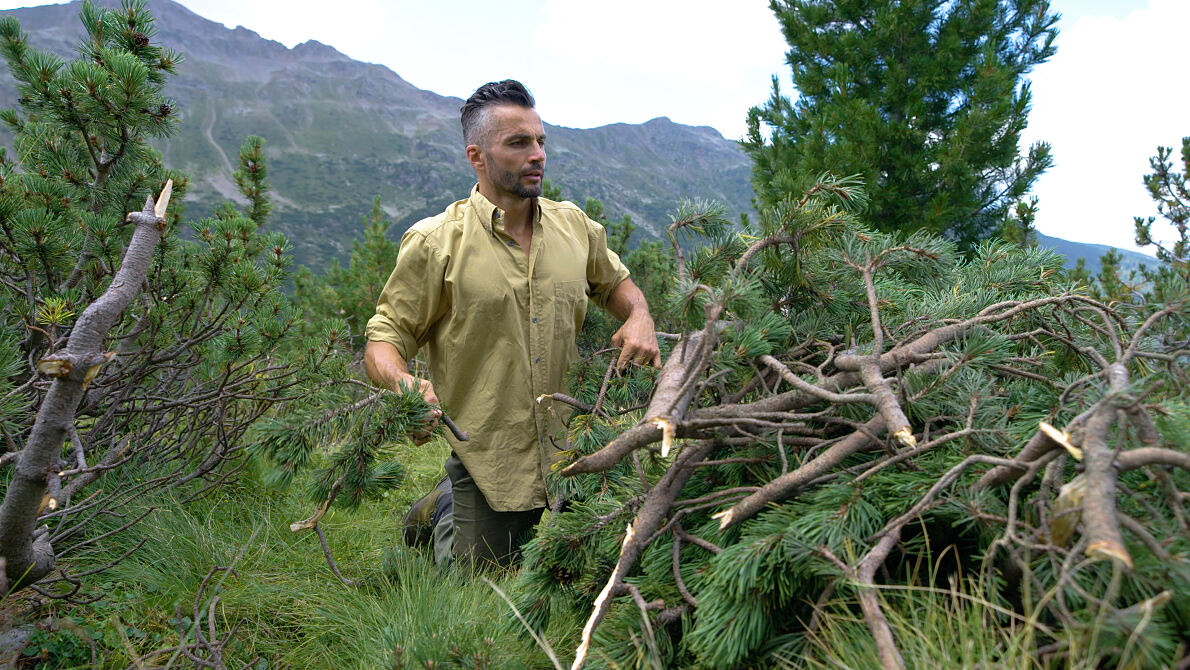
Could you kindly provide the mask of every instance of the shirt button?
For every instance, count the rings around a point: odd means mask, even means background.
[[[532,323],[537,323],[538,319],[535,317],[533,318],[532,319]]]
[[[537,357],[535,361],[536,363],[540,363],[540,357]]]

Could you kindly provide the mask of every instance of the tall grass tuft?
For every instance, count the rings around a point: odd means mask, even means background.
[[[466,577],[435,566],[429,552],[402,546],[400,522],[410,502],[430,487],[441,473],[444,445],[408,449],[402,460],[409,464],[410,482],[380,503],[364,505],[352,512],[332,511],[321,523],[338,566],[358,586],[345,586],[331,575],[315,534],[289,532],[288,524],[309,512],[299,486],[288,492],[268,490],[250,477],[191,503],[169,493],[140,500],[139,508],[157,508],[132,532],[113,535],[76,556],[68,569],[77,573],[98,567],[135,548],[129,557],[89,581],[92,592],[104,598],[83,607],[51,604],[45,614],[72,618],[97,646],[102,668],[124,670],[138,657],[179,643],[178,624],[189,637],[195,595],[213,566],[235,567],[207,586],[204,608],[217,596],[212,618],[219,639],[230,638],[224,653],[228,668],[258,659],[253,668],[393,668],[452,667],[475,668],[543,668],[552,665],[544,652],[522,631],[502,598],[479,577]],[[53,657],[52,648],[38,659],[43,667],[91,667],[89,660]],[[582,623],[559,620],[553,628],[560,637]],[[510,574],[487,575],[500,585],[510,581]],[[153,662],[165,665],[168,653]]]

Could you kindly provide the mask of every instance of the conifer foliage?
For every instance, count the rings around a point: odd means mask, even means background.
[[[1161,233],[1154,237],[1153,225],[1158,221],[1157,217],[1135,217],[1136,244],[1140,246],[1154,246],[1158,257],[1163,263],[1161,268],[1177,275],[1184,281],[1190,281],[1190,136],[1182,139],[1180,154],[1182,173],[1174,170],[1173,149],[1166,147],[1158,147],[1157,154],[1149,160],[1153,172],[1144,176],[1145,187],[1156,204],[1159,212],[1175,236],[1172,241],[1163,242]]]
[[[1018,148],[1031,97],[1024,75],[1054,54],[1055,19],[1046,0],[774,0],[772,4],[790,47],[787,56],[798,97],[783,95],[775,82],[771,100],[750,111],[746,147],[754,160],[753,183],[762,202],[773,205],[788,193],[803,192],[820,173],[861,174],[872,200],[865,220],[882,232],[924,230],[949,237],[966,252],[994,233],[1037,178],[1052,163],[1047,143],[1037,143],[1022,157]]]
[[[186,486],[181,496],[194,496],[231,478],[242,465],[243,435],[256,420],[277,403],[300,397],[294,379],[313,374],[333,357],[344,336],[296,340],[296,312],[278,291],[288,272],[288,244],[281,234],[260,231],[268,210],[260,141],[246,144],[237,178],[250,204],[247,213],[227,205],[215,217],[192,222],[184,236],[179,210],[187,179],[163,167],[149,140],[167,135],[176,123],[177,105],[163,91],[181,56],[155,43],[153,18],[141,0],[127,0],[114,10],[84,1],[80,17],[85,32],[76,58],[68,62],[31,47],[14,18],[0,19],[0,48],[19,87],[20,107],[0,114],[15,135],[16,158],[0,160],[0,359],[6,468],[12,468],[0,514],[0,593],[29,586],[49,595],[73,597],[81,583],[55,560],[96,543],[86,530],[92,520],[121,514],[126,503],[155,489]],[[164,210],[167,187],[171,179],[174,204]],[[122,530],[138,522],[139,515],[125,518]]]
[[[343,267],[337,259],[332,261],[329,268],[320,276],[314,276],[308,268],[300,267],[295,276],[295,302],[303,312],[306,328],[311,331],[317,331],[317,325],[332,319],[344,319],[352,335],[352,350],[362,355],[367,320],[374,314],[377,300],[393,269],[399,245],[387,236],[393,222],[381,208],[380,197],[375,197],[371,214],[364,218],[362,239],[355,240],[347,267]]]
[[[636,373],[600,383],[590,374],[572,399],[550,399],[575,406],[564,440],[571,457],[553,480],[554,493],[567,499],[530,547],[516,588],[518,609],[533,626],[544,626],[553,611],[584,611],[589,619],[577,642],[574,667],[796,667],[832,608],[855,609],[867,630],[872,658],[886,668],[917,667],[935,659],[905,657],[881,593],[933,586],[916,582],[912,567],[952,556],[942,572],[969,577],[998,627],[1027,629],[1038,664],[1073,656],[1094,666],[1161,667],[1186,654],[1190,593],[1187,492],[1190,488],[1188,347],[1165,335],[1186,327],[1186,286],[1175,300],[1153,305],[1108,305],[1065,282],[1059,256],[1005,242],[983,242],[966,258],[953,242],[925,232],[891,234],[867,229],[854,219],[867,203],[857,180],[823,177],[800,196],[764,209],[757,223],[737,232],[693,205],[674,216],[673,236],[695,235],[705,246],[674,244],[677,277],[667,309],[681,338],[669,349],[650,396]]]

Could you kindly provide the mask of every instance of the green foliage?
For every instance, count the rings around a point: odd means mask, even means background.
[[[394,444],[431,419],[431,409],[419,393],[411,389],[396,393],[379,390],[358,399],[360,382],[341,382],[332,378],[306,381],[324,388],[306,397],[306,402],[278,417],[265,420],[259,427],[258,440],[252,448],[264,469],[264,480],[271,485],[285,487],[306,470],[311,470],[309,497],[313,502],[331,504],[353,509],[364,499],[377,500],[404,483],[405,470],[393,454]],[[336,332],[333,327],[327,331],[340,342],[346,339],[346,329]]]
[[[267,177],[267,168],[263,147],[265,142],[263,138],[253,135],[247,138],[239,153],[240,167],[232,174],[238,189],[249,201],[247,216],[259,226],[263,226],[271,213],[272,208]]]
[[[395,263],[399,245],[388,238],[391,221],[381,208],[379,196],[374,200],[371,214],[363,220],[364,227],[362,239],[353,240],[351,258],[346,269],[335,260],[321,277],[316,277],[304,266],[295,276],[295,302],[303,312],[306,331],[314,331],[329,319],[340,318],[346,321],[351,337],[352,350],[360,353],[363,349],[366,323],[375,312],[376,303]]]
[[[1134,305],[1143,310],[1146,303],[1168,303],[1186,299],[1190,292],[1190,271],[1187,258],[1190,253],[1190,210],[1185,203],[1190,202],[1190,186],[1186,176],[1190,173],[1190,137],[1183,139],[1182,156],[1183,172],[1174,172],[1173,149],[1159,146],[1156,155],[1149,159],[1153,172],[1144,176],[1143,181],[1168,229],[1153,231],[1158,217],[1134,217],[1136,244],[1143,247],[1154,247],[1159,262],[1152,267],[1144,264],[1134,269],[1126,269],[1117,250],[1111,249],[1100,258],[1100,271],[1092,277],[1082,262],[1072,271],[1072,277],[1088,286],[1091,293],[1102,300]],[[1173,233],[1173,240],[1164,239],[1167,233]]]
[[[790,47],[787,57],[797,89],[796,100],[782,94],[775,82],[771,100],[749,111],[746,148],[753,158],[753,182],[762,205],[770,206],[792,193],[803,193],[820,173],[861,174],[873,201],[865,221],[882,232],[923,229],[955,241],[964,252],[997,231],[1040,174],[1052,163],[1047,143],[1038,143],[1020,157],[1018,145],[1030,103],[1029,86],[1022,80],[1032,67],[1053,56],[1056,18],[1046,0],[918,0],[890,3],[867,0],[779,0],[772,3]]]
[[[1167,147],[1158,147],[1157,155],[1149,160],[1154,172],[1144,177],[1144,183],[1150,195],[1157,204],[1159,213],[1172,227],[1177,236],[1170,246],[1154,238],[1152,227],[1157,217],[1135,218],[1136,242],[1138,246],[1156,246],[1158,258],[1186,280],[1190,281],[1190,231],[1190,180],[1190,137],[1183,138],[1181,153],[1183,172],[1173,172],[1172,149]]]
[[[1035,221],[1038,210],[1038,200],[1035,196],[1026,200],[1017,201],[1014,211],[1008,213],[1002,223],[998,237],[1021,246],[1033,246],[1037,244],[1037,232],[1035,226]]]
[[[42,204],[44,225],[53,225],[73,205],[98,213],[110,209],[122,213],[141,208],[135,197],[164,181],[166,175],[155,152],[148,145],[146,139],[167,136],[176,128],[176,103],[163,95],[164,83],[181,60],[178,54],[152,43],[155,24],[144,3],[127,1],[114,11],[87,1],[79,14],[86,34],[79,48],[79,58],[68,63],[49,53],[32,48],[14,17],[0,18],[0,49],[16,82],[24,115],[12,109],[0,113],[1,119],[16,136],[14,143],[31,199]],[[52,250],[33,241],[34,245],[52,257]],[[66,240],[58,239],[57,251],[63,250]],[[87,254],[82,247],[71,255]]]
[[[53,468],[60,474],[53,505],[40,512],[58,560],[87,545],[88,526],[108,514],[125,518],[124,507],[154,489],[185,486],[194,493],[233,479],[243,466],[243,438],[257,419],[314,391],[297,381],[347,376],[337,337],[299,339],[300,316],[280,289],[288,279],[289,243],[281,233],[262,231],[270,209],[262,140],[251,137],[242,149],[237,180],[249,205],[245,212],[228,202],[212,217],[183,222],[180,209],[188,186],[185,175],[166,169],[148,141],[168,136],[176,126],[177,106],[163,91],[181,56],[154,42],[154,22],[143,1],[127,0],[114,10],[85,1],[80,16],[85,34],[70,62],[33,48],[13,17],[0,18],[0,48],[19,87],[20,107],[0,114],[15,136],[17,161],[0,160],[0,378],[2,426],[9,450],[22,450],[49,385],[37,378],[36,361],[65,346],[80,315],[109,287],[121,265],[133,230],[124,217],[158,195],[169,178],[173,180],[173,196],[145,280],[137,296],[106,335],[111,361],[98,370],[74,416],[73,431]],[[385,471],[377,479],[358,482],[368,492],[390,485],[393,473]]]
[[[1016,301],[1045,300],[1071,289],[1059,256],[1019,240],[978,241],[965,256],[956,243],[924,231],[881,232],[865,228],[855,219],[867,203],[856,178],[818,177],[801,198],[786,197],[735,231],[720,225],[711,208],[690,203],[672,216],[671,234],[683,261],[665,302],[676,331],[702,329],[709,313],[717,313],[716,340],[694,402],[704,423],[719,410],[759,407],[738,424],[709,426],[697,439],[724,439],[712,458],[723,460],[694,470],[668,516],[625,578],[647,603],[665,603],[642,614],[633,597],[617,597],[599,626],[587,664],[592,667],[878,667],[871,632],[854,608],[861,589],[830,556],[853,565],[872,548],[879,532],[968,457],[1014,456],[1043,421],[1061,426],[1102,399],[1107,390],[1093,361],[1116,353],[1095,307],[1023,312],[1007,322],[972,328],[888,380],[916,435],[919,452],[882,441],[850,455],[734,529],[721,530],[715,515],[781,474],[809,468],[874,412],[865,402],[805,401],[792,416],[758,408],[794,393],[759,361],[766,353],[786,362],[803,383],[822,383],[840,356],[864,356]],[[1159,668],[1175,656],[1187,612],[1171,603],[1190,600],[1184,561],[1128,539],[1136,569],[1116,578],[1107,563],[1095,563],[1066,577],[1061,561],[1038,549],[1008,555],[997,545],[1010,504],[1007,490],[974,491],[980,468],[968,469],[906,528],[879,584],[896,639],[910,668],[946,658],[961,668],[980,662],[1032,663],[1039,648],[1055,644],[1078,667],[1125,662]],[[619,557],[624,531],[674,462],[649,447],[597,474],[550,478],[551,491],[569,501],[532,542],[512,592],[518,608],[534,626],[587,615]],[[649,381],[638,374],[604,378],[606,354],[593,352],[571,371],[575,398],[597,408],[573,413],[564,445],[575,458],[598,450],[639,424]],[[1121,513],[1142,519],[1174,557],[1183,557],[1185,512],[1147,475],[1135,470],[1121,476]],[[1136,364],[1134,393],[1143,393],[1168,447],[1180,449],[1186,415],[1178,364]],[[1029,488],[1012,504],[1025,528],[1045,527],[1054,490]],[[1127,335],[1163,305],[1118,305],[1109,321]],[[1161,351],[1184,318],[1176,311],[1153,323],[1159,329],[1139,343]],[[1121,450],[1142,444],[1136,433],[1122,429],[1111,434]],[[1077,474],[1072,461],[1050,474],[1055,488]],[[1165,589],[1173,599],[1148,610],[1127,607],[1157,597]],[[1170,490],[1185,490],[1190,472],[1170,471]],[[952,577],[966,596],[946,596],[945,585]],[[873,336],[872,305],[880,317],[882,344]],[[1070,612],[1054,613],[1056,591]],[[663,626],[658,619],[674,609],[682,610]],[[938,564],[924,577],[914,566]],[[678,453],[696,443],[676,440]],[[892,453],[900,465],[884,467]]]
[[[291,533],[285,525],[309,508],[303,491],[277,492],[249,477],[194,502],[169,494],[148,495],[127,510],[134,514],[157,508],[134,532],[112,536],[72,559],[72,568],[81,571],[101,566],[128,551],[133,555],[96,579],[106,598],[78,606],[51,605],[47,615],[74,618],[78,626],[39,633],[30,660],[45,648],[44,667],[122,670],[135,665],[132,658],[179,644],[178,626],[192,631],[194,600],[212,565],[234,566],[235,573],[222,573],[210,581],[200,608],[205,633],[211,599],[218,596],[212,623],[218,639],[227,641],[223,656],[227,667],[341,669],[389,667],[421,668],[436,662],[440,667],[495,668],[540,668],[549,665],[542,652],[512,629],[492,624],[498,617],[476,617],[476,612],[504,613],[505,605],[486,583],[437,569],[424,553],[400,547],[400,529],[391,515],[436,478],[446,454],[443,442],[415,448],[402,444],[398,456],[418,477],[401,490],[391,492],[384,505],[365,505],[350,513],[331,511],[323,522],[330,546],[345,573],[362,584],[349,588],[330,577],[314,535]],[[548,633],[556,641],[580,623],[561,618]],[[165,651],[142,661],[143,666],[165,666],[173,652]],[[117,518],[98,523],[95,532],[106,532],[122,525]],[[90,664],[90,648],[81,633],[95,642],[99,664]],[[507,589],[507,575],[491,575]]]

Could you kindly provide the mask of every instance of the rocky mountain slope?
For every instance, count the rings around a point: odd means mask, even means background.
[[[173,0],[148,0],[158,26],[157,41],[180,51],[185,59],[167,91],[178,101],[182,120],[178,133],[159,145],[169,166],[187,171],[194,179],[187,205],[192,218],[209,213],[220,201],[239,198],[231,178],[243,138],[253,134],[265,137],[275,204],[273,224],[290,237],[298,262],[320,269],[332,258],[345,259],[375,196],[395,222],[394,235],[466,194],[474,178],[463,157],[458,112],[463,100],[417,89],[385,66],[358,62],[315,40],[289,48],[243,27],[232,29],[199,16]],[[612,219],[630,213],[644,236],[657,237],[669,222],[668,215],[683,197],[725,201],[732,216],[751,211],[750,161],[738,145],[708,127],[690,127],[659,118],[642,124],[616,124],[585,130],[546,125],[549,138],[547,175],[570,199],[600,198]],[[82,30],[78,18],[81,0],[70,3],[5,11],[18,18],[34,44],[68,58]],[[1085,257],[1093,273],[1105,248],[1041,236],[1040,242],[1071,258]],[[14,85],[6,70],[0,70],[0,108],[15,105]],[[1139,254],[1124,252],[1126,265],[1153,260]]]
[[[203,215],[224,199],[237,197],[231,177],[240,143],[251,133],[265,138],[275,202],[274,223],[291,237],[298,261],[319,268],[332,257],[344,258],[376,195],[397,224],[395,233],[466,194],[474,177],[464,158],[457,113],[463,101],[415,88],[387,67],[355,61],[326,45],[310,40],[291,49],[242,27],[231,29],[203,18],[171,0],[150,0],[149,7],[157,18],[157,41],[180,51],[186,59],[167,90],[178,102],[183,123],[177,134],[159,145],[169,166],[187,171],[195,179],[188,205],[190,215]],[[734,213],[751,210],[750,162],[738,145],[708,127],[690,127],[659,118],[643,124],[614,124],[585,131],[546,124],[549,146],[547,176],[571,198],[599,197],[613,218],[629,213],[645,234],[657,236],[681,197],[719,199]],[[76,3],[11,10],[35,45],[69,57],[81,31]],[[0,73],[0,107],[15,103],[12,80]]]

